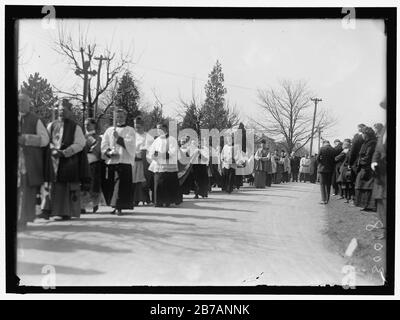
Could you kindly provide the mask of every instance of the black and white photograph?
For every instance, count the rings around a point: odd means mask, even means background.
[[[56,290],[64,288],[127,287],[157,292],[157,288],[191,290],[234,288],[234,293],[247,292],[267,293],[275,288],[290,288],[333,289],[347,293],[368,288],[378,293],[393,288],[394,256],[396,96],[396,7],[275,8],[162,8],[127,7],[5,6],[10,36],[6,43],[6,103],[4,123],[6,130],[6,227],[9,237],[7,258],[13,253],[14,290]],[[387,140],[391,149],[387,158]]]

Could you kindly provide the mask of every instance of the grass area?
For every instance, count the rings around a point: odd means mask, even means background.
[[[325,234],[329,237],[331,246],[341,255],[345,258],[345,253],[352,239],[355,238],[358,244],[351,257],[346,257],[348,264],[354,266],[358,275],[362,275],[370,279],[378,284],[382,284],[382,279],[379,270],[386,270],[386,258],[385,249],[386,243],[385,239],[381,240],[377,240],[373,237],[380,232],[375,229],[374,226],[379,226],[379,220],[377,214],[373,212],[362,213],[359,208],[351,205],[344,202],[344,200],[334,196],[326,207],[328,211],[326,222]],[[373,229],[369,232],[367,229]]]

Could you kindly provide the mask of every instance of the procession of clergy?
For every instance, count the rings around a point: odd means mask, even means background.
[[[217,186],[229,194],[243,185],[244,177],[249,177],[249,183],[255,183],[257,187],[265,187],[278,179],[283,182],[289,182],[290,168],[289,156],[270,153],[267,157],[275,167],[275,174],[262,175],[266,170],[257,167],[265,165],[263,150],[247,156],[241,146],[235,145],[233,135],[227,135],[223,146],[206,146],[205,141],[198,142],[186,136],[179,141],[168,134],[168,123],[157,124],[158,135],[152,135],[144,131],[144,121],[139,115],[134,122],[134,128],[126,125],[126,112],[122,108],[114,112],[114,125],[108,128],[102,136],[98,135],[95,119],[86,119],[84,131],[73,119],[72,104],[64,98],[58,108],[58,119],[50,122],[46,129],[41,119],[30,110],[31,101],[27,95],[19,94],[18,179],[18,228],[23,231],[28,223],[38,219],[63,221],[78,217],[89,210],[94,213],[98,210],[100,204],[105,204],[113,208],[112,214],[122,215],[124,210],[131,210],[140,203],[160,207],[181,204],[184,195],[193,191],[196,199],[200,197],[207,198],[211,188]],[[36,214],[36,208],[40,204],[41,214]],[[252,175],[256,169],[257,173],[255,181]],[[282,170],[277,170],[276,166],[281,166]]]

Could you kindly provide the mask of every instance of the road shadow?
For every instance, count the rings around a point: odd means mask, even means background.
[[[255,202],[252,200],[248,200],[240,199],[240,200],[232,198],[226,199],[228,198],[212,198],[213,193],[211,193],[208,198],[204,198],[194,199],[194,197],[189,197],[189,195],[185,195],[187,196],[183,198],[183,203],[188,202],[199,201],[200,203],[203,202]],[[233,193],[228,196],[234,196],[239,193]]]
[[[182,219],[191,219],[208,220],[210,219],[228,221],[235,222],[238,220],[233,218],[220,217],[216,216],[195,215],[180,213],[182,214],[176,214],[168,212],[168,211],[176,209],[174,208],[169,208],[167,209],[166,209],[165,213],[142,212],[133,212],[131,216],[135,217],[139,216],[154,217],[168,217]],[[191,223],[186,224],[184,223],[178,223],[181,225],[188,225],[195,226],[195,224]],[[99,220],[96,217],[96,221],[101,221],[102,218]],[[136,222],[136,219],[131,220]],[[93,221],[94,219],[89,219]],[[160,220],[156,220],[154,221],[158,221]]]
[[[238,212],[241,212],[254,213],[255,211],[244,209],[224,208],[224,207],[204,206],[199,205],[197,202],[184,202],[179,206],[176,208],[185,209],[205,210],[218,211]],[[207,203],[207,200],[203,202],[203,203]]]
[[[299,199],[298,197],[285,195],[269,194],[265,194],[265,196],[272,197],[284,198]]]
[[[247,235],[229,228],[222,228],[216,224],[207,223],[198,225],[194,223],[171,222],[162,226],[153,227],[148,221],[158,222],[162,219],[144,219],[135,215],[160,217],[165,218],[170,217],[178,219],[192,218],[202,220],[215,219],[216,223],[237,222],[237,219],[230,218],[207,216],[188,215],[168,212],[164,213],[135,213],[131,216],[123,217],[102,217],[82,220],[74,220],[66,224],[58,222],[43,224],[29,225],[30,231],[19,236],[18,247],[26,250],[31,249],[48,252],[72,253],[82,250],[108,254],[129,253],[141,252],[149,249],[156,252],[173,247],[194,252],[207,251],[216,246],[220,248],[220,244],[234,242],[239,246],[247,244]],[[235,247],[228,247],[219,250],[229,251]],[[165,211],[173,210],[175,208],[169,208]]]
[[[131,212],[126,212],[123,216],[91,218],[81,218],[76,221],[100,222],[114,222],[133,223],[138,224],[147,223],[168,224],[173,225],[192,226],[196,225],[193,223],[188,223],[176,221],[163,220],[157,219],[142,219],[136,217],[143,216],[148,216],[147,214],[138,212],[135,211]]]
[[[24,262],[22,261],[17,263],[17,275],[40,275],[44,276],[45,275],[42,271],[45,265],[40,263]],[[84,269],[73,267],[58,265],[50,265],[55,268],[56,275],[57,274],[81,275],[99,275],[104,273],[97,270],[91,269]]]
[[[17,243],[18,248],[26,250],[32,249],[45,251],[69,253],[79,250],[86,250],[107,253],[125,253],[130,252],[130,250],[114,248],[96,243],[92,243],[85,241],[68,239],[64,237],[60,238],[50,238],[46,236],[36,234],[18,238]],[[75,226],[71,228],[66,228],[64,227],[62,231],[72,234],[76,232],[87,232],[91,229],[90,227],[82,228]],[[32,231],[46,231],[50,232],[59,231],[62,229],[55,226],[47,225],[42,228],[32,228]]]
[[[271,187],[271,190],[282,191],[296,192],[313,193],[320,191],[318,190],[308,189],[296,188],[296,186],[294,185],[287,186],[289,187],[279,186]]]

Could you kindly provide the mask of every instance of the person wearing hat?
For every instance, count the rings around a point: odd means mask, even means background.
[[[106,162],[107,168],[107,178],[112,180],[114,185],[112,193],[110,204],[114,209],[112,213],[119,215],[123,215],[122,210],[134,210],[134,198],[135,186],[132,181],[133,175],[133,166],[135,165],[136,147],[136,134],[134,129],[126,124],[127,112],[123,109],[118,109],[115,113],[115,126],[109,127],[105,132],[101,144],[101,152]]]
[[[376,123],[373,125],[373,129],[375,133],[377,138],[379,139],[379,138],[382,134],[383,133],[384,125],[381,123]]]
[[[373,155],[371,163],[371,168],[375,175],[372,196],[375,201],[377,211],[379,218],[382,223],[382,227],[383,231],[375,236],[375,238],[380,240],[386,237],[385,230],[386,232],[387,208],[387,160],[386,153],[387,143],[386,139],[387,135],[387,128],[385,124],[380,132],[374,154]],[[382,102],[381,101],[380,106],[386,111],[386,100]]]
[[[350,152],[350,165],[356,174],[356,169],[358,160],[359,152],[364,141],[362,133],[362,130],[367,126],[364,124],[359,124],[357,128],[358,128],[358,131],[354,136],[352,140]]]
[[[344,139],[342,146],[342,150],[339,155],[335,155],[335,176],[336,182],[339,186],[340,194],[340,199],[346,199],[346,202],[350,197],[351,185],[349,184],[348,177],[350,176],[346,176],[347,172],[348,165],[344,166],[351,144],[351,139]]]
[[[364,127],[362,131],[364,142],[360,149],[357,170],[357,175],[355,183],[355,194],[354,205],[362,208],[362,211],[375,211],[375,205],[374,201],[372,197],[372,192],[374,180],[373,171],[371,167],[372,159],[375,149],[377,141],[375,133],[372,128],[368,127]]]
[[[55,220],[69,220],[73,217],[79,218],[81,211],[81,183],[86,182],[89,175],[90,176],[86,153],[82,157],[82,152],[86,144],[86,140],[81,127],[73,120],[72,105],[67,99],[63,99],[59,107],[59,119],[52,122],[48,125],[48,129],[50,136],[50,147],[52,159],[52,164],[55,174],[54,181],[50,184],[49,195],[44,200],[42,204],[42,213],[39,217],[48,220],[50,216],[55,216]]]
[[[31,100],[26,94],[19,94],[18,98],[19,118],[19,130],[18,143],[19,147],[18,162],[18,188],[17,192],[18,198],[18,216],[17,223],[19,231],[23,231],[26,227],[28,222],[33,222],[36,217],[35,211],[36,199],[38,190],[45,180],[44,171],[45,173],[43,147],[47,146],[49,142],[49,137],[46,129],[43,123],[30,109]]]
[[[328,140],[324,140],[323,144],[317,157],[318,168],[318,172],[320,176],[321,204],[328,204],[330,197],[330,191],[332,179],[332,172],[334,171],[335,159],[335,151]]]
[[[340,192],[340,186],[337,182],[338,174],[339,176],[339,171],[341,164],[341,163],[335,161],[335,165],[334,169],[332,173],[332,179],[333,195],[335,196],[339,194]],[[342,145],[344,144],[338,139],[335,139],[334,142],[334,155],[335,157],[339,155],[342,151],[343,149]]]

